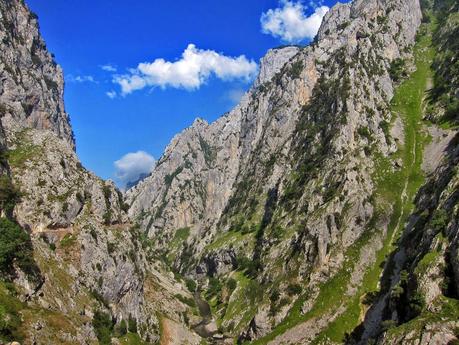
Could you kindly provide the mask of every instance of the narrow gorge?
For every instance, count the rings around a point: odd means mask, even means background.
[[[104,181],[84,167],[77,156],[74,135],[63,101],[64,83],[62,71],[40,35],[37,17],[22,0],[0,0],[0,344],[282,344],[459,344],[459,136],[459,3],[453,0],[358,0],[333,6],[325,16],[314,40],[308,46],[284,46],[269,50],[261,60],[257,79],[235,108],[212,123],[199,118],[174,137],[150,174],[123,193],[110,181]]]

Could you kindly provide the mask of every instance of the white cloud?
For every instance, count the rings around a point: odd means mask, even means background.
[[[242,79],[248,81],[252,79],[256,74],[257,70],[257,65],[253,60],[249,60],[243,55],[236,57],[228,57],[211,50],[205,50],[199,49],[193,44],[189,44],[183,53],[181,59],[172,62],[159,58],[150,63],[140,63],[136,69],[131,69],[128,75],[115,76],[114,82],[120,85],[123,95],[148,87],[153,87],[158,86],[162,88],[170,87],[191,90],[197,89],[203,84],[213,75],[222,80],[227,80]]]
[[[155,161],[154,157],[143,151],[136,151],[138,152],[129,153],[125,155],[120,159],[114,162],[115,169],[115,176],[124,186],[129,182],[133,182],[137,180],[141,175],[145,174],[149,174],[155,166]]]
[[[106,94],[110,99],[114,99],[117,95],[116,91],[111,90],[111,91],[106,92]]]
[[[114,66],[109,64],[104,65],[100,66],[102,70],[109,72],[116,72],[117,70],[118,69]]]
[[[228,93],[225,94],[225,98],[235,104],[238,104],[243,96],[244,96],[245,92],[243,89],[232,89],[226,92]]]
[[[286,0],[281,1],[282,7],[268,10],[267,12],[262,14],[261,18],[262,32],[266,34],[270,34],[275,37],[278,37],[282,40],[290,43],[299,42],[306,39],[313,39],[317,33],[320,27],[323,18],[329,9],[327,6],[322,6],[315,8],[314,12],[309,17],[305,15],[305,6],[300,2],[294,2]]]
[[[87,75],[79,76],[81,75],[76,76],[70,75],[67,77],[67,81],[71,82],[82,83],[89,82],[93,83],[97,83],[93,76]]]

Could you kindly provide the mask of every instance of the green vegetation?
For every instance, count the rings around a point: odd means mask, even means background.
[[[200,136],[199,137],[199,141],[201,149],[202,153],[203,152],[206,164],[210,165],[215,161],[217,154],[217,150],[207,143],[207,141]]]
[[[115,334],[119,337],[123,336],[127,334],[127,327],[128,327],[126,322],[123,318],[123,320],[121,320],[119,324],[115,326]]]
[[[4,210],[5,214],[11,217],[15,204],[19,201],[20,195],[19,191],[15,188],[10,178],[6,175],[0,175],[0,210]]]
[[[457,321],[459,318],[459,301],[455,299],[444,297],[440,297],[434,302],[435,306],[435,313],[425,310],[417,317],[396,327],[396,324],[392,323],[388,329],[386,336],[389,339],[398,335],[405,334],[412,332],[415,334],[420,334],[427,324],[438,323],[444,323],[450,321]]]
[[[212,277],[210,277],[209,280],[208,289],[207,287],[206,298],[209,300],[213,298],[211,297],[218,296],[219,296],[220,293],[222,288],[222,284],[219,279]]]
[[[128,323],[128,331],[132,333],[137,333],[137,323],[136,319],[135,319],[130,315],[129,314]]]
[[[23,271],[29,274],[34,274],[37,270],[35,263],[33,260],[32,247],[29,234],[15,222],[6,218],[0,218],[0,272],[5,273],[9,273],[13,268],[13,264],[15,261]]]
[[[435,4],[438,15],[439,24],[434,34],[434,43],[438,49],[433,64],[435,70],[433,87],[430,93],[430,99],[431,105],[428,110],[430,117],[433,121],[441,123],[446,126],[455,126],[459,125],[459,99],[457,92],[459,85],[459,80],[456,75],[459,75],[459,5],[457,1],[451,0],[444,0]],[[439,113],[438,109],[443,109]]]
[[[444,234],[449,221],[449,218],[447,212],[443,209],[438,209],[434,214],[430,222],[430,224],[434,231],[438,233],[438,232],[442,232]]]
[[[205,247],[205,251],[211,251],[225,246],[229,246],[237,244],[244,243],[254,238],[252,233],[243,234],[240,232],[232,231],[228,231],[215,238],[216,239]]]
[[[191,279],[186,279],[186,285],[189,291],[194,292],[196,291],[197,287],[197,285],[195,281]]]
[[[257,282],[250,279],[245,276],[240,272],[236,272],[232,274],[230,279],[235,281],[227,284],[233,285],[236,281],[236,286],[233,291],[231,297],[226,306],[224,315],[222,317],[222,324],[228,325],[228,330],[240,331],[254,316],[257,310],[257,302],[259,302],[262,295],[260,288]]]
[[[390,65],[389,72],[390,75],[392,80],[396,82],[399,82],[407,77],[408,75],[406,68],[406,64],[404,60],[400,58],[397,58],[392,61]]]
[[[110,186],[104,184],[102,190],[103,188],[103,193],[105,202],[106,210],[103,216],[104,222],[105,225],[109,225],[111,224],[112,216],[111,204],[110,200],[112,194]]]
[[[173,180],[183,171],[183,167],[181,166],[179,166],[174,172],[165,176],[165,181],[164,181],[167,188],[169,188],[172,183]]]
[[[422,132],[422,121],[423,115],[422,106],[428,80],[432,74],[430,65],[434,55],[434,51],[431,45],[431,37],[430,33],[434,24],[430,23],[425,34],[419,37],[414,49],[416,71],[398,87],[392,101],[392,114],[400,114],[405,130],[405,141],[393,159],[399,157],[403,160],[403,167],[398,171],[392,171],[392,160],[380,156],[377,160],[375,180],[377,184],[375,198],[377,202],[376,217],[386,217],[390,212],[390,221],[387,235],[382,248],[378,251],[375,264],[366,271],[362,284],[358,292],[349,302],[346,311],[342,314],[322,332],[316,340],[318,341],[328,339],[339,342],[358,325],[361,312],[360,297],[373,292],[377,288],[382,267],[387,255],[395,249],[395,240],[401,231],[406,220],[414,208],[413,201],[414,196],[424,180],[421,168],[424,143],[426,139]],[[413,306],[413,310],[417,308],[416,305],[422,302],[415,298],[409,301]],[[376,218],[372,223],[377,224]]]
[[[32,161],[40,158],[42,154],[43,149],[39,146],[32,144],[28,138],[28,130],[25,130],[17,135],[17,145],[15,149],[11,150],[6,153],[8,161],[11,167],[19,169],[25,168],[26,162]]]
[[[302,60],[296,60],[291,66],[287,73],[290,79],[295,79],[299,78],[304,68],[304,64]]]
[[[168,250],[167,261],[171,263],[174,259],[177,252],[185,243],[190,234],[190,230],[189,226],[184,228],[180,228],[175,231],[174,236],[168,245]]]
[[[92,322],[99,344],[103,345],[107,345],[111,344],[111,338],[117,337],[122,345],[146,345],[147,343],[142,340],[137,332],[138,332],[136,320],[130,316],[129,317],[127,323],[123,318],[118,325],[115,325],[115,320],[109,314],[99,310],[96,310]]]
[[[18,341],[22,341],[23,335],[20,329],[21,324],[22,324],[20,312],[23,308],[23,303],[18,300],[15,296],[15,292],[13,285],[0,281],[0,342]]]
[[[184,296],[180,294],[176,294],[175,297],[176,298],[183,303],[191,307],[191,308],[195,308],[196,306],[195,300],[193,298]]]
[[[346,296],[347,287],[350,281],[350,275],[363,247],[369,242],[380,236],[379,229],[371,229],[366,231],[345,253],[346,260],[337,274],[320,286],[320,293],[310,311],[305,314],[301,314],[301,308],[304,302],[309,297],[307,292],[300,296],[294,304],[286,318],[268,335],[254,342],[253,344],[264,344],[296,325],[319,316],[334,312],[338,306],[346,306],[345,312],[340,315],[316,338],[315,343],[331,341],[336,342],[342,342],[347,333],[351,332],[360,322],[361,307],[361,297],[367,294],[373,294],[377,287],[382,267],[387,255],[394,249],[394,240],[413,208],[412,201],[415,193],[423,182],[423,175],[421,171],[422,151],[425,139],[422,133],[422,102],[427,85],[427,81],[431,74],[430,64],[434,53],[432,48],[430,34],[420,37],[415,47],[415,54],[417,70],[397,89],[392,102],[392,114],[400,114],[405,128],[405,142],[396,155],[389,159],[377,154],[375,180],[377,187],[374,199],[377,203],[375,218],[371,223],[378,224],[378,218],[390,216],[390,222],[387,235],[382,247],[377,253],[376,261],[365,273],[361,284],[354,296]],[[392,167],[392,161],[399,157],[404,161],[402,169],[394,171]],[[415,297],[411,302],[415,306],[421,302]]]
[[[111,345],[111,340],[112,334],[114,327],[114,323],[110,315],[101,311],[95,311],[92,323],[98,340],[101,345]]]
[[[129,333],[125,335],[120,337],[119,340],[121,345],[145,345],[150,344],[142,340],[138,334],[139,333]]]
[[[302,291],[302,287],[298,284],[289,284],[287,287],[287,291],[288,295],[292,296],[295,295],[299,295]]]
[[[73,246],[76,242],[77,237],[72,234],[68,233],[69,234],[66,234],[60,242],[60,247],[63,248],[67,248]]]

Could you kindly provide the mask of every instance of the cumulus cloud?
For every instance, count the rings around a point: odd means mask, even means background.
[[[106,94],[110,99],[114,99],[117,95],[116,91],[111,90],[111,91],[106,92]]]
[[[69,75],[67,79],[67,81],[77,83],[84,83],[86,82],[97,83],[93,76],[89,75],[84,75],[80,76],[80,75],[77,76]]]
[[[150,173],[154,167],[156,162],[153,156],[143,151],[136,151],[138,152],[129,153],[125,155],[120,159],[114,162],[115,169],[115,177],[125,186],[128,182],[133,182],[140,178],[142,175]]]
[[[114,77],[114,82],[120,85],[122,94],[125,95],[147,87],[159,87],[164,88],[168,87],[179,88],[190,90],[198,89],[203,84],[213,75],[224,81],[238,79],[249,81],[256,75],[257,69],[257,64],[252,60],[247,59],[244,55],[237,57],[229,57],[218,53],[212,50],[205,50],[199,49],[193,44],[189,44],[179,60],[172,62],[159,58],[150,63],[140,63],[135,69],[131,69],[129,74]]]
[[[109,64],[104,65],[100,66],[101,69],[108,72],[116,72],[117,70],[118,69],[114,66]]]
[[[300,2],[294,2],[286,0],[281,1],[282,7],[268,10],[267,12],[262,14],[261,19],[262,32],[277,37],[286,42],[291,43],[299,42],[308,39],[313,39],[317,33],[320,27],[323,18],[329,9],[327,6],[316,7],[311,15],[307,16],[305,13],[306,7]]]

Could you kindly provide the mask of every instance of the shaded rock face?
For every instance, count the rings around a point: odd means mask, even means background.
[[[30,235],[33,248],[33,258],[40,271],[41,278],[34,281],[18,268],[14,281],[19,296],[25,303],[21,305],[21,321],[17,327],[26,344],[89,343],[97,342],[98,331],[93,326],[93,318],[96,312],[106,313],[118,326],[121,321],[136,320],[138,337],[154,342],[159,340],[160,322],[171,322],[183,335],[194,339],[193,343],[199,343],[199,337],[188,329],[187,321],[196,321],[190,307],[183,301],[192,299],[192,295],[164,266],[148,259],[148,244],[141,241],[141,233],[128,220],[123,197],[112,181],[103,181],[82,166],[75,152],[75,144],[68,114],[64,111],[62,70],[54,61],[39,33],[37,18],[22,1],[8,0],[0,2],[0,148],[2,155],[0,172],[11,180],[21,196],[16,203],[12,216]],[[5,295],[3,282],[0,281],[1,294]],[[9,317],[1,314],[1,321]],[[2,329],[0,337],[2,343],[4,334]]]
[[[360,343],[364,344],[370,340],[379,344],[451,344],[458,341],[459,262],[458,257],[459,238],[458,215],[458,183],[457,166],[459,162],[459,138],[456,130],[443,130],[435,127],[430,132],[432,140],[424,151],[424,159],[427,175],[426,182],[416,195],[414,212],[410,217],[396,248],[389,258],[381,282],[381,291],[369,310],[361,327],[356,333],[363,334]],[[457,20],[459,8],[457,3],[450,1],[436,1],[425,9],[433,12],[438,22],[434,36],[433,46],[437,49],[433,66],[433,76],[434,82],[429,92],[433,96],[428,99],[424,112],[425,117],[438,120],[445,116],[444,104],[439,104],[440,94],[446,99],[455,92],[456,85],[454,79],[441,86],[442,91],[438,94],[438,88],[446,69],[451,68],[444,58],[451,55],[458,43],[457,32],[459,25]]]

